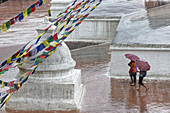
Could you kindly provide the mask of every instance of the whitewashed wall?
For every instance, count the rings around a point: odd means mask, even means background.
[[[130,60],[125,57],[125,54],[129,53],[130,54],[134,54],[138,56],[143,60],[147,61],[150,65],[152,70],[148,71],[147,77],[157,79],[170,79],[170,48],[157,48],[133,47],[124,47],[118,46],[120,47],[116,47],[112,45],[110,46],[111,54],[111,63],[110,72],[110,76],[121,78],[121,77],[124,78],[128,77],[129,78],[128,74],[129,66],[127,65]]]
[[[114,36],[116,32],[116,31],[120,18],[113,18],[115,17],[111,18],[107,19],[108,18],[96,18],[98,17],[89,19],[88,18],[84,20],[80,26],[73,31],[67,39],[67,41],[87,41],[104,42],[110,42],[112,41]]]

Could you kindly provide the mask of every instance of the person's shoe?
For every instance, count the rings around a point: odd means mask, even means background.
[[[135,86],[135,84],[133,83],[131,83],[131,86]]]
[[[150,88],[146,88],[146,91],[150,90],[148,89]]]
[[[139,91],[140,91],[138,87],[136,90]]]

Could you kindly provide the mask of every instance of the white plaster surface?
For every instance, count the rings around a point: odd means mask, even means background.
[[[91,17],[86,19],[85,19],[81,25],[76,28],[74,32],[73,31],[71,35],[70,33],[70,36],[65,40],[68,41],[80,41],[89,42],[87,41],[92,42],[111,42],[113,37],[114,37],[116,31],[120,18],[116,17],[104,18],[106,17]]]
[[[50,7],[51,13],[52,18],[53,17],[57,17],[60,12],[61,14],[61,11],[63,11],[67,5],[71,3],[73,1],[71,0],[52,0],[51,3],[51,9]]]
[[[125,57],[125,54],[134,54],[138,56],[141,60],[145,60],[146,61],[150,64],[151,68],[148,72],[147,74],[147,78],[156,79],[170,79],[170,56],[169,58],[170,52],[170,48],[163,48],[139,47],[130,47],[126,46],[122,47],[123,46],[116,46],[112,45],[110,46],[111,54],[111,59],[110,76],[111,76],[119,78],[129,78],[128,72],[129,70],[128,62],[129,64],[130,60]]]

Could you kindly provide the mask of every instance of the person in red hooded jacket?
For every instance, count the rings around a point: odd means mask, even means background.
[[[137,67],[135,63],[136,62],[131,60],[130,63],[127,64],[130,66],[129,73],[131,80],[130,84],[133,86],[137,85],[136,84],[136,74],[138,71],[137,72]]]

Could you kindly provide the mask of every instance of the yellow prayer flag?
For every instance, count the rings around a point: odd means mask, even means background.
[[[24,12],[23,10],[23,15],[25,19],[28,15],[27,14],[27,8]]]
[[[44,32],[37,36],[36,38],[38,38],[45,34],[46,32],[44,30]]]
[[[4,82],[3,80],[1,84],[2,86],[0,88],[3,88],[4,86]]]
[[[48,47],[50,43],[46,40],[42,43],[46,46],[44,47]]]
[[[8,102],[13,93],[12,94],[11,93],[7,99],[6,100],[6,104]]]
[[[7,32],[7,28],[6,23],[2,25],[1,26],[1,32],[3,33]]]
[[[47,0],[43,0],[43,4],[45,4]]]
[[[17,58],[21,55],[19,54],[15,57]]]
[[[84,15],[82,13],[78,18],[80,18]]]
[[[52,52],[55,53],[57,49],[57,48]]]
[[[41,35],[43,34],[41,34],[36,37],[37,38],[41,37]]]
[[[11,61],[12,57],[11,57],[7,59],[7,64],[11,63]]]
[[[24,77],[27,73],[25,73],[20,77]]]
[[[57,32],[61,29],[61,25],[57,30]]]
[[[21,85],[20,84],[17,85],[20,89]]]
[[[55,47],[60,43],[55,42],[57,43],[52,44],[53,47]]]
[[[6,85],[2,85],[0,88],[4,88],[5,86]]]
[[[50,55],[48,56],[49,58],[52,54],[51,52]]]
[[[87,9],[91,6],[86,6],[85,9]]]

